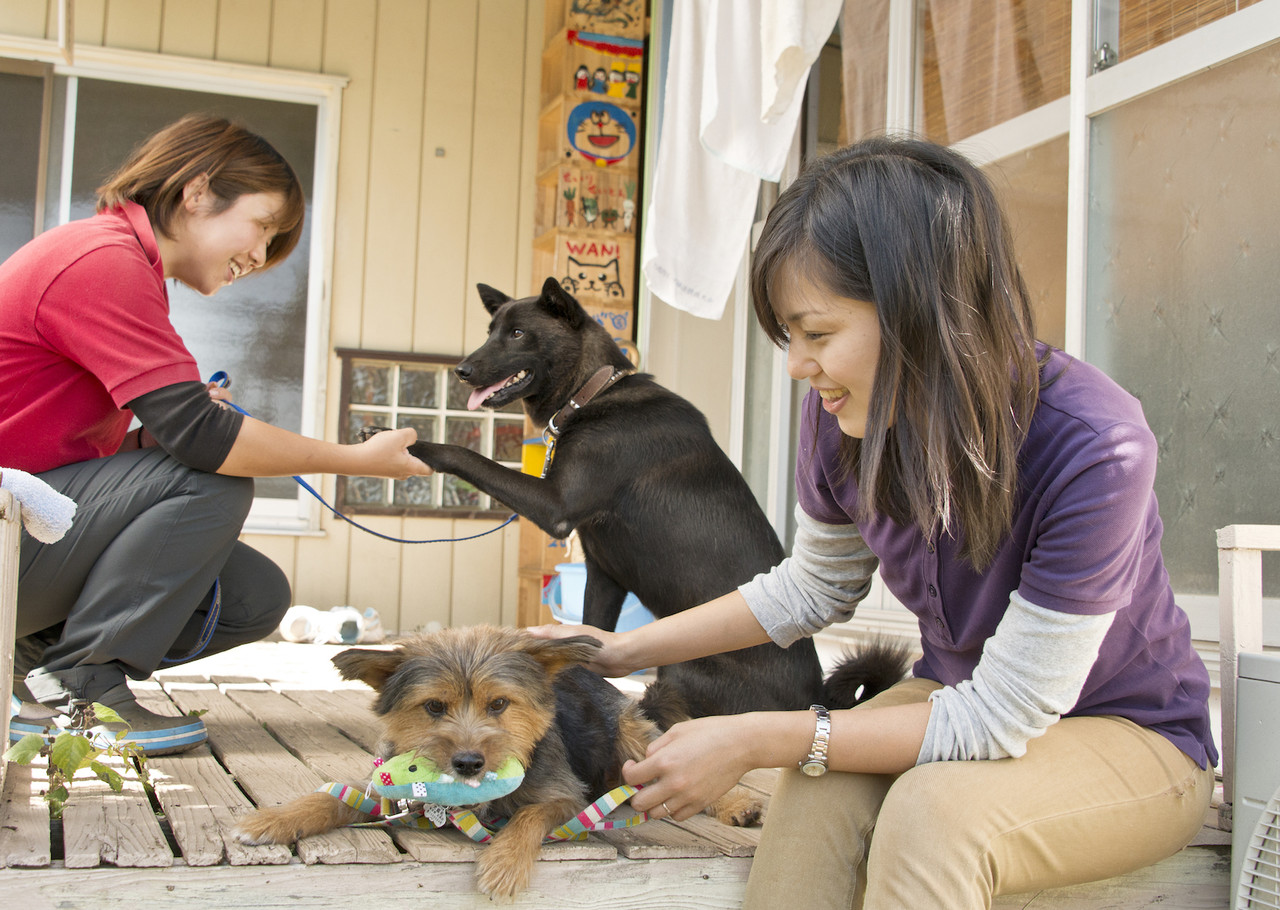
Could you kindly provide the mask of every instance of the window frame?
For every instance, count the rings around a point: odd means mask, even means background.
[[[356,361],[373,361],[392,366],[433,366],[450,371],[459,359],[456,355],[404,352],[338,347],[334,352],[341,360],[341,381],[338,420],[338,432],[341,441],[346,442],[345,435],[352,410],[363,411],[386,408],[394,412],[400,405],[369,405],[352,402],[353,368]],[[493,505],[493,496],[480,491],[490,502],[489,507],[471,507],[436,505],[441,475],[431,477],[433,488],[431,506],[404,504],[373,505],[347,501],[346,494],[349,478],[339,475],[336,486],[335,506],[345,514],[424,518],[472,519],[488,519],[508,516],[512,510],[504,505]],[[482,421],[486,438],[486,450],[478,453],[498,464],[514,470],[520,470],[521,465],[511,461],[498,461],[494,456],[495,426],[499,423],[520,423],[523,440],[529,436],[529,422],[523,414],[496,412],[486,409],[479,412],[469,412],[470,418]],[[448,407],[447,395],[439,410],[439,433],[443,435],[449,414],[458,410]]]
[[[323,436],[336,218],[336,196],[343,91],[349,81],[348,77],[104,47],[74,45],[74,53],[55,42],[0,35],[0,60],[31,61],[45,65],[47,77],[65,76],[73,87],[80,77],[93,79],[309,105],[316,107],[315,161],[310,244],[307,250],[309,279],[306,303],[306,329],[300,434],[316,437]],[[299,486],[295,499],[256,498],[244,528],[245,533],[320,534],[322,506]],[[315,487],[322,481],[317,474],[302,477]],[[68,219],[69,211],[58,212],[58,224]],[[66,116],[74,119],[74,105],[69,103]]]

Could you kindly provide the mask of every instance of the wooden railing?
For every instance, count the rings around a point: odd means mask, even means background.
[[[14,655],[19,544],[21,527],[19,506],[9,491],[0,489],[0,671],[0,692],[3,696],[2,722],[0,726],[4,738],[0,741],[0,752],[8,748],[10,704]],[[0,791],[3,787],[6,762],[0,758]]]
[[[1262,576],[1262,552],[1280,550],[1280,525],[1230,525],[1217,531],[1219,575],[1221,713],[1222,722],[1221,765],[1223,781],[1223,797],[1219,812],[1219,828],[1231,830],[1235,777],[1235,746],[1238,668],[1238,655],[1242,652],[1261,652],[1263,647]]]

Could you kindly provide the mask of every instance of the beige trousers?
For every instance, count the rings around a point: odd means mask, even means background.
[[[831,772],[812,779],[795,770],[785,770],[773,795],[751,873],[744,908],[754,910],[800,905],[817,910],[935,908],[962,910],[988,908],[994,896],[1099,880],[1147,866],[1180,851],[1200,829],[1214,789],[1213,768],[1204,770],[1161,735],[1119,717],[1066,717],[1031,742],[1023,757],[989,761],[955,761],[924,764],[897,776]],[[931,680],[905,680],[866,704],[879,706],[922,702],[939,685]]]

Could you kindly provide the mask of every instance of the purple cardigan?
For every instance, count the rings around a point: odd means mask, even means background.
[[[1058,378],[1042,389],[1028,438],[1021,449],[1019,483],[1012,530],[988,568],[979,573],[959,557],[959,540],[946,534],[926,535],[879,515],[856,526],[878,560],[883,583],[918,619],[923,652],[914,675],[953,685],[969,678],[1015,591],[1037,606],[1074,614],[1117,613],[1071,715],[1119,715],[1161,733],[1202,766],[1218,763],[1208,712],[1210,684],[1205,666],[1192,646],[1188,617],[1175,602],[1160,550],[1162,526],[1153,489],[1158,449],[1137,401],[1097,368],[1055,350],[1042,375]],[[849,524],[857,510],[856,478],[841,479],[837,455],[841,433],[836,421],[822,411],[812,390],[805,400],[796,475],[799,504],[810,517],[828,524]]]

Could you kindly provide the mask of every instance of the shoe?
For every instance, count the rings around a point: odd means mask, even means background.
[[[322,613],[314,607],[303,605],[293,605],[286,612],[279,626],[279,631],[283,639],[289,643],[315,642],[320,631]]]
[[[147,757],[175,754],[186,751],[207,740],[207,729],[201,719],[188,716],[165,716],[156,714],[140,706],[133,694],[123,682],[94,700],[116,711],[125,723],[99,723],[85,731],[96,747],[131,745],[141,749]],[[25,700],[16,691],[11,703],[10,742],[16,742],[26,735],[35,733],[50,742],[63,732],[75,729],[89,702],[76,699],[60,709]],[[124,738],[117,739],[118,732],[128,729]]]

